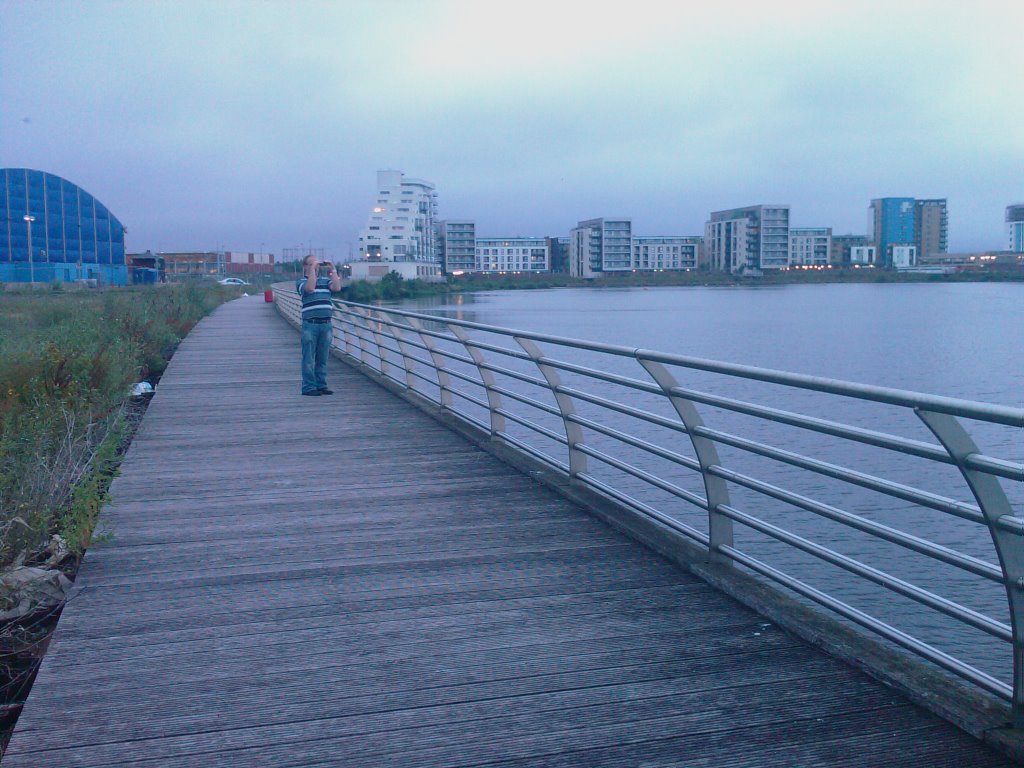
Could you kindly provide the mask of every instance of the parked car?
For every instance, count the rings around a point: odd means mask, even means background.
[[[244,286],[251,285],[251,283],[245,281],[240,278],[232,277],[227,277],[229,278],[224,278],[218,281],[221,285],[229,285]]]

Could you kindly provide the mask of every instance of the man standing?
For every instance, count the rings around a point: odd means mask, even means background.
[[[334,394],[327,386],[326,379],[327,362],[333,337],[331,292],[341,290],[341,279],[332,262],[318,263],[315,256],[311,254],[305,257],[303,264],[303,277],[297,280],[296,287],[302,301],[302,326],[301,330],[302,372],[301,394],[305,396],[317,396]],[[318,273],[320,265],[327,269],[326,277]]]

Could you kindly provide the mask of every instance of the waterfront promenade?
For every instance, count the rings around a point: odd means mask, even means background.
[[[863,675],[798,640],[473,445],[337,360],[330,364],[334,397],[299,397],[297,335],[262,298],[248,297],[223,306],[180,345],[130,449],[102,520],[114,539],[91,549],[3,763],[7,766],[517,766],[1010,766],[1009,761]]]

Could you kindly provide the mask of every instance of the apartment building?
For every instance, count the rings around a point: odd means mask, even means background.
[[[401,261],[424,262],[441,266],[436,241],[437,194],[433,184],[419,179],[405,178],[404,173],[396,170],[377,171],[377,194],[366,228],[360,231],[359,242],[362,259],[373,261]]]
[[[470,272],[476,270],[476,245],[475,222],[470,220],[445,220],[438,222],[437,242],[443,271],[447,274],[463,272]]]
[[[890,266],[894,265],[893,246],[914,246],[917,254],[932,255],[948,252],[948,216],[946,199],[917,199],[909,197],[886,197],[872,200],[869,209],[869,230],[883,264]],[[902,260],[907,252],[900,250]]]
[[[631,270],[632,230],[631,218],[598,218],[579,222],[570,234],[569,251],[569,273],[575,277],[592,278],[597,277],[606,272],[622,272]]]
[[[831,228],[790,228],[790,264],[798,266],[827,266],[830,262],[832,232]]]
[[[550,270],[550,250],[546,237],[517,237],[513,238],[476,238],[476,272],[546,272]]]
[[[864,235],[845,234],[831,236],[830,255],[830,263],[839,266],[851,264],[853,261],[851,251],[853,247],[865,247],[874,245],[870,238]]]
[[[632,242],[631,269],[639,271],[694,270],[698,267],[703,239],[699,237],[677,236],[634,236]]]
[[[789,264],[790,253],[789,234],[790,206],[786,205],[758,205],[728,210],[712,212],[705,226],[704,248],[711,268],[737,274],[748,273],[759,273],[765,270],[786,268]]]

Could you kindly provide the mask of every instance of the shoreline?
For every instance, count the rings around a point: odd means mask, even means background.
[[[419,280],[387,279],[373,283],[364,281],[346,282],[340,294],[343,299],[359,303],[415,298],[422,296],[504,290],[530,290],[560,288],[583,288],[602,289],[632,287],[763,287],[789,285],[815,285],[845,283],[867,284],[924,283],[1024,282],[1024,270],[989,270],[963,271],[944,274],[903,273],[890,270],[864,269],[825,269],[819,270],[794,270],[757,277],[745,277],[716,272],[644,273],[609,274],[593,279],[576,278],[560,273],[505,275],[476,274],[450,277],[444,283],[431,283]]]

